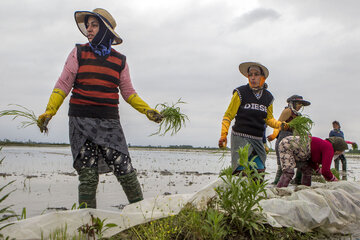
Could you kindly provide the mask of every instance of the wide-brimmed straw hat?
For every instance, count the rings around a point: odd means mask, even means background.
[[[266,67],[259,63],[255,62],[244,62],[239,65],[239,71],[246,77],[248,77],[248,72],[250,67],[253,66],[258,66],[262,70],[262,74],[263,74],[265,78],[267,78],[269,74],[269,70]]]
[[[114,45],[121,44],[123,40],[119,37],[119,35],[115,32],[116,22],[115,20],[109,12],[104,9],[100,8],[97,8],[92,11],[76,11],[74,14],[75,20],[79,29],[82,33],[83,35],[87,37],[87,32],[85,22],[85,17],[88,16],[93,16],[97,17],[102,20],[102,21],[105,25],[114,35],[114,39],[112,43],[112,45]]]
[[[290,102],[298,102],[302,104],[304,106],[309,106],[311,103],[308,101],[304,100],[302,96],[298,95],[293,95],[287,99],[288,104]]]

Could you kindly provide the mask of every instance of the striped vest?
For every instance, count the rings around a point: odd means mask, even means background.
[[[73,87],[72,94],[70,101],[69,111],[68,116],[97,118],[118,119],[119,117],[118,107],[119,101],[119,94],[120,72],[125,68],[126,57],[115,50],[111,48],[111,53],[107,56],[103,57],[95,55],[92,51],[88,43],[81,45],[77,45],[77,54],[79,67]]]

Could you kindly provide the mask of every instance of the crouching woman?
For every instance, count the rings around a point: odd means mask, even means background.
[[[294,175],[294,168],[297,168],[302,171],[302,175],[301,184],[304,185],[311,186],[311,177],[313,170],[322,174],[326,181],[339,181],[332,173],[330,169],[333,156],[342,154],[348,147],[344,139],[337,137],[331,137],[324,140],[317,137],[310,137],[309,141],[302,143],[298,136],[287,136],[279,144],[279,151],[282,174],[276,187],[287,187]]]

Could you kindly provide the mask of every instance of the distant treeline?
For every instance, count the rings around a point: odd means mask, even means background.
[[[194,149],[194,150],[198,149],[215,150],[219,148],[215,147],[206,147],[208,146],[200,147],[195,147],[191,145],[176,145],[162,146],[158,146],[146,145],[148,146],[131,145],[129,142],[128,146],[131,148],[152,148],[169,149]]]
[[[350,149],[352,150],[346,151],[346,154],[360,154],[360,150],[356,150]]]
[[[32,140],[24,141],[12,141],[8,139],[3,139],[5,140],[0,140],[0,146],[71,146],[67,143],[58,143],[40,142],[30,141]],[[131,148],[151,148],[172,149],[207,149],[211,150],[219,148],[204,146],[206,147],[195,147],[191,145],[180,145],[160,146],[155,146],[149,145],[145,146],[137,145],[133,145],[129,143],[128,146]]]
[[[13,141],[6,139],[2,140],[0,140],[0,146],[71,146],[67,143],[58,143],[40,142],[35,142],[30,140],[26,141]]]

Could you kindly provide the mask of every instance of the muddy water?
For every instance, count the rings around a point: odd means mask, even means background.
[[[76,173],[72,167],[72,157],[69,147],[4,147],[0,153],[0,159],[6,157],[0,167],[0,186],[10,181],[16,180],[4,193],[12,190],[16,190],[0,206],[15,205],[11,208],[17,213],[21,213],[22,208],[26,208],[27,218],[56,210],[69,209],[77,202],[77,191],[78,181]],[[197,151],[193,150],[169,150],[137,149],[131,148],[130,152],[133,164],[138,172],[139,180],[142,186],[145,198],[167,194],[194,193],[216,179],[220,170],[230,165],[230,153],[224,154],[218,151],[204,150]],[[102,174],[100,178],[97,194],[97,208],[114,211],[121,211],[120,208],[127,203],[127,199],[115,177],[111,174]],[[360,157],[348,157],[348,164],[347,181],[360,181]],[[271,180],[275,177],[276,167],[275,155],[269,154],[267,162],[267,179]]]

